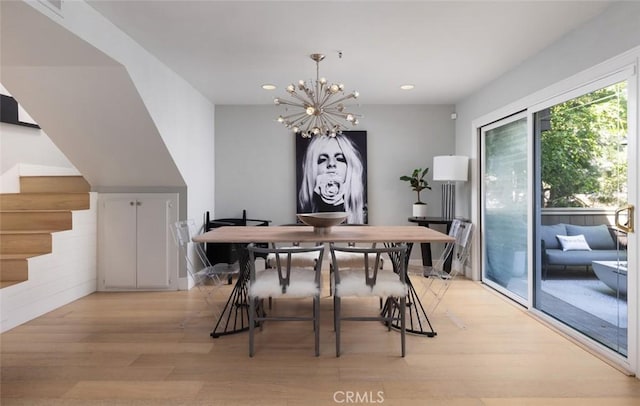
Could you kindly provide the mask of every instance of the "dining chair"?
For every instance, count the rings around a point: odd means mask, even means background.
[[[433,314],[440,303],[455,278],[464,267],[470,253],[473,228],[473,224],[459,219],[454,219],[451,225],[448,235],[456,240],[446,244],[439,258],[432,267],[419,268],[416,281],[422,279],[424,287],[420,295],[427,314]],[[449,271],[445,270],[445,264],[448,259],[451,259],[451,268]]]
[[[324,246],[320,245],[311,247],[295,246],[280,247],[273,245],[267,248],[259,247],[250,243],[247,247],[249,254],[250,273],[249,286],[249,356],[254,357],[254,331],[257,323],[262,327],[265,321],[271,320],[286,321],[312,321],[315,335],[315,355],[319,357],[319,323],[320,313],[321,271]],[[280,314],[267,314],[264,305],[264,299],[279,298],[313,298],[312,316],[288,316]],[[270,267],[258,272],[256,268],[256,257],[264,256],[270,258]],[[299,261],[299,257],[305,257],[309,254],[315,254],[315,259],[308,262]]]
[[[405,315],[406,299],[408,288],[406,281],[406,257],[408,248],[406,244],[397,244],[380,247],[373,246],[367,247],[338,246],[334,243],[330,243],[331,260],[334,272],[334,285],[333,289],[334,307],[334,325],[336,337],[336,357],[341,356],[341,321],[379,321],[385,323],[390,331],[393,322],[400,323],[401,354],[404,358],[406,351],[405,336],[406,330]],[[377,315],[355,316],[343,316],[342,311],[342,299],[348,297],[379,297],[385,301],[384,311],[377,310]],[[393,255],[399,259],[397,269],[393,271],[380,269],[380,264],[384,256]],[[338,258],[343,254],[360,257],[358,267],[352,261],[347,268]]]
[[[228,280],[239,273],[239,267],[237,263],[233,264],[221,263],[214,265],[210,263],[202,244],[193,242],[192,238],[197,232],[194,220],[193,219],[175,222],[171,228],[173,238],[186,262],[188,275],[193,283],[192,287],[196,287],[201,294],[208,305],[215,309],[218,307],[215,301],[215,292],[219,286],[224,284]]]

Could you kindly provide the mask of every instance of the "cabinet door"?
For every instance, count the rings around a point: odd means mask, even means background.
[[[104,288],[136,288],[136,259],[137,255],[136,214],[135,198],[124,196],[124,197],[104,199],[100,208],[100,216],[104,220],[101,232],[100,251],[100,266],[104,282]]]
[[[140,195],[137,200],[137,287],[144,289],[167,289],[177,280],[177,259],[176,252],[177,248],[172,237],[170,227],[177,219],[177,201],[175,196],[166,194],[144,196]]]

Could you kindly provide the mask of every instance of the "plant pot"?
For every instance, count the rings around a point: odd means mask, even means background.
[[[420,204],[415,203],[417,204],[413,204],[413,217],[427,217],[427,204],[424,203]]]

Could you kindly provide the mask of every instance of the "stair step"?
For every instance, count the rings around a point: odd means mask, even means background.
[[[13,284],[28,280],[28,260],[22,256],[18,258],[7,258],[3,255],[0,259],[0,282],[3,288],[5,283],[9,283]]]
[[[0,236],[0,254],[21,254],[40,255],[47,254],[52,252],[52,236],[48,233],[2,233]]]
[[[2,212],[0,226],[0,230],[4,233],[14,231],[18,233],[22,232],[45,231],[60,231],[72,229],[72,215],[71,211],[9,211]]]
[[[61,193],[65,192],[70,193],[76,193],[89,192],[91,188],[88,182],[81,176],[20,176],[20,191],[24,193]]]
[[[84,210],[90,208],[90,197],[88,193],[22,193],[0,194],[0,211],[17,210]]]

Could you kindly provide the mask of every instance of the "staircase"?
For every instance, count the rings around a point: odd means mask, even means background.
[[[0,289],[5,287],[28,280],[28,258],[52,253],[52,233],[72,229],[72,210],[84,210],[90,208],[90,186],[82,176],[20,176],[20,193],[0,194]]]

